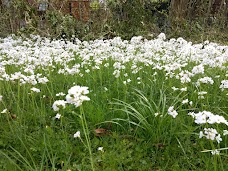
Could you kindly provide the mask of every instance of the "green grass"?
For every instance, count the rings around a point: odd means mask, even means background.
[[[34,66],[34,75],[41,74],[50,80],[45,84],[38,83],[34,85],[28,83],[20,85],[19,79],[8,81],[4,78],[0,82],[0,93],[3,97],[0,103],[0,111],[7,109],[6,113],[0,113],[0,170],[11,171],[23,170],[30,171],[50,171],[54,170],[63,171],[69,170],[73,171],[80,170],[84,171],[95,170],[114,171],[118,170],[123,171],[127,170],[132,171],[163,170],[167,171],[212,170],[225,171],[228,166],[228,156],[227,149],[221,150],[220,155],[213,155],[209,152],[201,151],[227,148],[227,136],[222,136],[222,131],[227,129],[227,124],[211,124],[197,125],[192,117],[188,116],[188,112],[199,112],[205,110],[228,118],[227,97],[227,88],[223,92],[219,87],[222,80],[227,80],[227,62],[222,63],[222,67],[213,68],[205,65],[205,72],[191,77],[192,81],[188,83],[182,83],[174,77],[169,77],[166,70],[155,68],[156,64],[167,66],[171,63],[180,61],[181,64],[188,63],[180,69],[176,69],[171,73],[178,75],[183,70],[191,72],[193,67],[201,63],[183,59],[175,51],[171,51],[176,59],[161,60],[166,54],[166,50],[159,50],[148,59],[152,64],[136,60],[138,55],[142,53],[143,48],[136,44],[133,52],[129,51],[130,55],[134,54],[136,59],[132,58],[127,61],[121,61],[119,57],[114,58],[115,54],[108,52],[104,55],[94,53],[94,49],[100,48],[87,45],[80,45],[80,49],[64,49],[68,53],[64,55],[56,52],[52,54],[53,60],[51,65],[33,65],[37,62],[19,64],[15,56],[7,54],[0,50],[0,67],[4,60],[14,60],[16,61],[4,66],[7,74],[12,74],[19,71],[26,75],[31,75],[23,70],[29,66]],[[67,104],[65,109],[55,112],[51,107],[56,100],[65,100],[65,96],[55,96],[61,92],[67,94],[69,89],[74,85],[87,86],[90,91],[88,95],[90,101],[83,102],[82,106],[77,108],[71,104]],[[199,133],[205,128],[216,128],[223,138],[219,145],[216,141],[208,140],[204,137],[199,140]],[[59,69],[73,66],[80,63],[79,72],[71,75],[58,73]],[[214,85],[202,84],[198,88],[193,84],[200,78],[210,76],[214,81]],[[127,49],[123,44],[113,43],[113,47],[117,48],[120,54],[129,55]],[[113,75],[115,68],[113,67],[116,62],[120,62],[123,67],[118,78]],[[167,113],[170,106],[174,106],[174,109],[179,113],[175,119]],[[201,90],[209,92],[204,99],[198,99],[198,94]],[[89,54],[80,53],[89,47],[92,54],[89,58],[84,57]],[[106,133],[96,134],[96,130],[100,128],[104,128]],[[187,87],[187,91],[173,90],[173,86],[180,88]],[[81,131],[81,138],[73,138],[76,131]],[[60,62],[55,61],[58,55],[67,58]],[[181,103],[186,99],[193,101],[193,105]],[[32,86],[41,89],[39,93],[31,91]],[[54,118],[58,112],[62,115],[60,119]],[[40,45],[36,50],[41,51],[45,48]],[[134,74],[134,64],[139,70]],[[103,146],[103,152],[97,149]],[[19,47],[20,43],[16,43],[15,48]],[[41,54],[41,60],[45,60],[49,57],[43,59]],[[71,55],[71,50],[76,52]],[[100,69],[94,69],[96,65]],[[102,60],[101,57],[108,57]],[[67,62],[68,58],[72,60]]]

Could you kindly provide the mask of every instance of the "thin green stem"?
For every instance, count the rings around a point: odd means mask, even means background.
[[[83,107],[81,105],[80,107],[80,111],[81,117],[80,117],[82,121],[83,132],[84,132],[86,140],[88,150],[89,150],[90,159],[91,163],[92,170],[95,171],[93,159],[91,147],[91,144],[89,136],[89,131],[88,127],[84,113]]]

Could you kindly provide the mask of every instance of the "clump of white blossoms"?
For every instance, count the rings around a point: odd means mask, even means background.
[[[191,112],[187,114],[193,117],[195,121],[193,121],[197,124],[207,124],[205,123],[212,124],[218,124],[222,123],[227,125],[228,127],[228,122],[223,116],[217,115],[214,114],[208,111],[204,111],[200,112],[197,113]]]
[[[72,87],[68,90],[68,94],[66,96],[66,101],[67,103],[75,105],[77,107],[81,106],[84,101],[89,101],[90,99],[90,98],[86,96],[89,92],[88,87],[83,86],[79,86],[77,85]]]
[[[225,90],[223,89],[228,89],[228,80],[224,80],[220,82],[222,83],[221,84],[219,88],[223,91]]]
[[[212,150],[211,153],[213,155],[220,155],[220,150],[219,152],[216,148],[215,150]]]
[[[173,118],[177,118],[176,117],[178,114],[176,110],[174,110],[174,106],[170,106],[168,110],[168,114],[172,116]]]
[[[192,74],[195,74],[193,75],[198,74],[202,73],[203,75],[204,71],[204,66],[200,64],[201,65],[195,66],[194,66],[192,70]]]
[[[33,87],[32,86],[31,91],[39,93],[40,91],[40,89]]]
[[[205,77],[198,79],[198,80],[196,84],[198,86],[200,86],[200,83],[207,84],[211,84],[212,86],[214,82],[211,77]]]
[[[210,140],[216,140],[219,144],[222,140],[221,135],[218,133],[216,129],[212,128],[204,128],[204,132],[202,131],[200,131],[199,136],[199,138],[205,137]]]
[[[62,100],[57,100],[53,103],[52,107],[54,111],[59,111],[61,107],[62,108],[64,109],[66,106],[66,101]]]

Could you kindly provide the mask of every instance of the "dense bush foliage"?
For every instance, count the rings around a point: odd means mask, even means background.
[[[33,6],[28,4],[26,0],[18,0],[12,2],[10,6],[1,6],[1,13],[0,17],[1,21],[0,28],[1,29],[0,36],[5,36],[12,33],[23,34],[31,33],[56,38],[60,38],[63,33],[69,39],[73,36],[86,40],[100,38],[111,38],[117,36],[124,38],[129,39],[133,36],[142,35],[149,37],[164,31],[168,37],[174,37],[183,36],[187,38],[191,38],[198,41],[208,39],[226,42],[228,38],[226,33],[227,27],[227,9],[224,5],[214,8],[210,0],[206,3],[201,4],[190,0],[184,0],[182,4],[175,0],[170,1],[130,0],[109,0],[104,3],[99,4],[98,1],[91,2],[90,16],[88,21],[81,21],[62,11],[65,1],[60,2],[60,7],[51,5],[52,1],[50,2],[48,10],[41,15],[37,10],[37,5]],[[201,39],[199,40],[199,35]]]

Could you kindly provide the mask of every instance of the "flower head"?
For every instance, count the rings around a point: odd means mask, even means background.
[[[176,117],[178,114],[176,110],[174,110],[174,106],[170,106],[168,110],[168,114],[172,116],[173,118],[177,118]]]
[[[98,147],[98,149],[96,150],[103,152],[104,152],[104,151],[103,147]]]
[[[52,106],[53,110],[55,111],[59,111],[61,107],[62,108],[65,108],[66,104],[66,101],[62,100],[58,100],[54,102]]]
[[[57,113],[55,117],[56,119],[60,119],[61,115],[62,114]]]
[[[80,131],[78,131],[72,136],[75,138],[80,138]]]
[[[40,91],[40,89],[34,87],[30,89],[32,90],[31,91],[39,93]]]
[[[77,107],[81,106],[84,101],[89,101],[90,99],[90,98],[86,96],[89,92],[88,87],[81,86],[77,86],[77,85],[72,87],[68,90],[68,94],[66,95],[66,99],[67,103],[73,104]]]
[[[220,155],[220,150],[219,152],[216,148],[215,150],[212,150],[211,153],[213,155]]]

